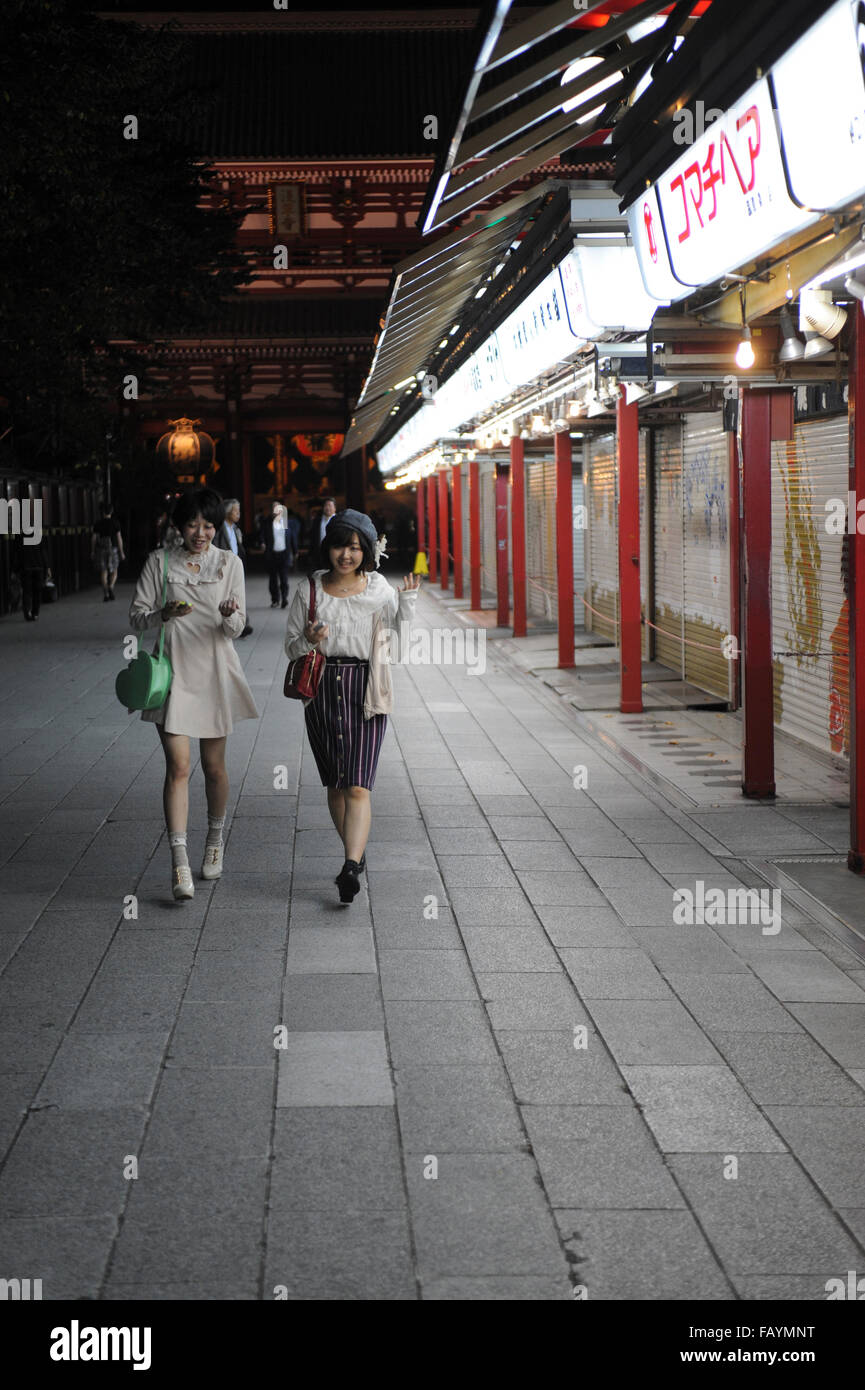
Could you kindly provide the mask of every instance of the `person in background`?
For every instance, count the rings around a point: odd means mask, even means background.
[[[292,535],[285,506],[280,499],[274,499],[270,516],[264,518],[260,530],[260,540],[264,547],[272,608],[288,606],[289,571],[293,562]]]
[[[217,532],[213,544],[219,548],[230,550],[239,558],[245,569],[246,552],[243,542],[243,534],[239,526],[240,514],[240,505],[238,499],[227,499],[224,504],[225,517],[222,525]],[[246,621],[243,631],[239,634],[241,638],[248,636],[253,632],[252,626]]]
[[[287,527],[291,534],[292,548],[292,556],[290,564],[290,569],[294,571],[300,548],[301,541],[302,523],[300,516],[290,507],[287,511]]]
[[[159,709],[144,710],[140,718],[157,726],[166,762],[163,807],[171,854],[171,890],[176,901],[193,898],[194,890],[187,850],[187,833],[191,740],[198,738],[208,811],[208,830],[201,875],[206,880],[219,878],[223,870],[223,832],[229,787],[225,764],[226,739],[236,722],[259,715],[234,646],[245,624],[245,588],[242,562],[233,553],[217,548],[212,542],[224,519],[223,499],[211,489],[200,489],[180,496],[172,517],[180,539],[150,553],[138,581],[130,612],[130,623],[137,634],[166,625],[165,653],[171,661],[173,675],[167,699]],[[163,604],[163,568],[167,568],[167,595]]]
[[[101,504],[101,518],[93,526],[91,542],[91,559],[100,573],[104,602],[114,600],[115,596],[114,590],[120,561],[125,559],[119,520],[114,516],[111,504],[106,501]]]
[[[43,536],[37,544],[25,544],[22,536],[16,536],[13,541],[11,564],[11,570],[19,575],[22,589],[22,608],[25,621],[38,621],[41,603],[42,590],[45,580],[51,577],[47,545]]]

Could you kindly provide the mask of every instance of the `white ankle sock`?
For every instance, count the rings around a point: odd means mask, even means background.
[[[172,867],[188,866],[187,843],[187,836],[185,832],[169,832],[169,843],[171,851],[172,863]]]
[[[208,815],[208,831],[206,841],[206,847],[220,846],[223,842],[223,829],[225,822],[225,816],[219,817]]]

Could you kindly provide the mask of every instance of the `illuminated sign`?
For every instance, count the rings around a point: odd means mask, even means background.
[[[665,173],[656,185],[674,275],[682,284],[693,287],[708,283],[773,246],[777,241],[815,220],[814,214],[800,209],[789,196],[768,83],[765,79],[756,84],[720,118]]]
[[[862,69],[865,56],[865,4],[860,0],[841,0],[774,65],[771,76],[782,135],[790,190],[794,199],[803,207],[829,211],[843,206],[865,193],[865,76]]]

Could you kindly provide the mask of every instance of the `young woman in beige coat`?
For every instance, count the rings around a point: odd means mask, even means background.
[[[157,724],[166,762],[163,803],[172,859],[172,892],[176,900],[193,898],[194,891],[187,853],[188,792],[191,738],[199,738],[208,812],[208,832],[201,874],[206,880],[220,877],[223,866],[223,831],[229,787],[225,764],[226,739],[236,721],[259,716],[232,641],[243,633],[246,612],[243,566],[237,556],[212,545],[225,514],[221,497],[208,488],[181,496],[172,517],[180,539],[150,553],[140,576],[130,610],[131,625],[138,633],[167,623],[165,649],[174,670],[169,694],[162,708],[142,712],[142,719]],[[162,600],[164,563],[167,567],[167,592],[165,605]]]

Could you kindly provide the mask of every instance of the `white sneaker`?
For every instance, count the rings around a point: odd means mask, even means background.
[[[194,887],[190,869],[188,865],[175,866],[172,871],[172,890],[175,900],[191,899],[194,895]]]
[[[223,869],[223,860],[224,846],[221,844],[216,846],[206,846],[201,871],[201,879],[210,880],[221,878]]]

